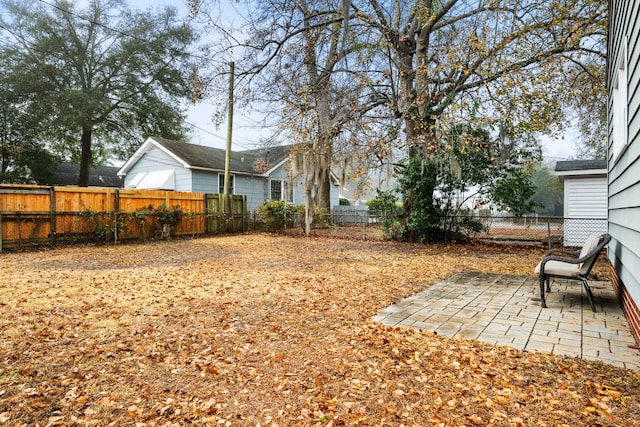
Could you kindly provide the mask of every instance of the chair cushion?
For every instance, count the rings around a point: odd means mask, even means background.
[[[545,265],[545,274],[557,276],[572,277],[578,277],[580,273],[581,264],[575,264],[567,263],[562,261],[550,260]],[[540,274],[540,269],[541,263],[538,263],[534,270],[536,274]]]
[[[579,259],[585,256],[590,252],[598,245],[600,237],[599,236],[594,234],[590,234],[585,241],[579,255]]]
[[[590,234],[586,240],[583,246],[579,256],[581,258],[585,256],[590,253],[593,249],[597,247],[600,240],[600,236],[594,234]],[[593,258],[597,255],[595,254],[587,260],[581,264],[581,274],[586,274],[589,268],[593,262]]]

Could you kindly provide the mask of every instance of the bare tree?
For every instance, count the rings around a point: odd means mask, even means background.
[[[600,0],[553,0],[538,2],[523,0],[415,0],[411,2],[396,0],[351,0],[351,7],[359,21],[381,36],[386,42],[380,46],[381,64],[388,63],[389,67],[371,78],[371,97],[403,121],[405,138],[412,158],[420,160],[420,183],[431,188],[419,191],[428,198],[421,203],[429,211],[420,213],[420,221],[431,217],[436,228],[439,209],[433,197],[438,185],[439,164],[449,149],[446,136],[456,123],[473,121],[480,126],[493,126],[500,135],[502,143],[513,142],[537,132],[549,132],[567,124],[569,102],[595,82],[571,78],[576,68],[588,63],[592,66],[604,66],[604,44],[607,3]],[[405,205],[411,212],[414,207],[414,188],[405,188]],[[567,84],[568,79],[577,84]]]
[[[344,132],[346,124],[355,121],[360,106],[357,99],[359,83],[347,65],[346,57],[363,49],[363,45],[351,42],[354,37],[344,24],[349,20],[343,0],[262,0],[253,3],[246,15],[246,25],[240,32],[249,35],[245,42],[233,48],[243,57],[237,59],[239,80],[243,86],[245,98],[266,114],[279,114],[277,136],[293,141],[295,148],[292,152],[293,172],[303,178],[306,201],[306,231],[309,233],[314,214],[328,213],[330,207],[330,178],[334,141]],[[226,46],[234,45],[225,28]]]

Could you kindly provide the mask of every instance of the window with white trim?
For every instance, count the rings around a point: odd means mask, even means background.
[[[283,198],[283,185],[282,181],[278,180],[272,180],[274,179],[270,180],[270,199],[273,200],[282,200]]]
[[[224,181],[225,175],[223,174],[219,174],[218,176],[219,188],[219,194],[224,194]],[[236,194],[234,193],[235,181],[235,177],[234,175],[230,175],[231,181],[230,179],[229,194]]]

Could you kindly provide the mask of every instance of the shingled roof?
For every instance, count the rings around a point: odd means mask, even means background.
[[[118,173],[123,177],[144,154],[154,147],[160,148],[182,164],[186,168],[216,171],[224,171],[225,159],[225,150],[223,149],[193,144],[156,137],[150,137],[122,167]],[[292,146],[277,146],[241,151],[235,151],[231,153],[231,172],[238,174],[247,174],[251,175],[262,174],[281,163],[288,158]]]
[[[111,166],[91,166],[89,172],[89,178],[88,185],[92,187],[109,187],[122,188],[124,183],[122,178],[117,175],[119,168]],[[80,170],[80,165],[67,162],[62,162],[57,164],[53,172],[52,183],[55,185],[78,185]]]
[[[593,170],[607,170],[607,164],[606,160],[572,160],[570,161],[559,161],[556,163],[555,170],[557,172],[568,172],[572,171]]]

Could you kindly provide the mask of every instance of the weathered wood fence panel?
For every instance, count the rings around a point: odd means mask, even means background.
[[[208,194],[205,196],[206,204],[207,233],[236,232],[248,229],[248,225],[247,200],[245,195],[232,195],[230,204],[231,208],[230,212],[224,212],[223,199],[224,196],[220,194]]]
[[[169,235],[192,235],[208,233],[233,232],[248,230],[246,196],[232,195],[232,215],[221,213],[220,195],[166,191],[144,190],[131,190],[104,188],[53,187],[27,185],[12,185],[0,184],[0,249],[49,242],[53,245],[56,241],[95,240],[114,241],[133,238],[165,238]]]

